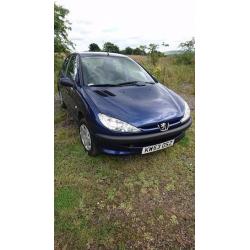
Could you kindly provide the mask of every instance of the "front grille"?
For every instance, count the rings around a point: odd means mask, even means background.
[[[178,127],[180,124],[181,126],[181,121],[180,123],[181,118],[172,118],[174,119],[167,120],[163,120],[157,123],[147,124],[140,127],[140,129],[141,129],[146,132],[148,130],[157,130],[161,131],[160,130],[158,126],[160,123],[164,122],[169,123],[169,128],[168,130]]]

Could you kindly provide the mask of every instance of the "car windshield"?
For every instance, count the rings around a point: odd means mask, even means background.
[[[84,82],[89,86],[94,85],[116,85],[129,83],[142,82],[148,82],[152,83],[154,81],[150,75],[139,65],[130,59],[123,57],[103,56],[98,57],[81,57],[81,61],[83,69],[84,78]]]

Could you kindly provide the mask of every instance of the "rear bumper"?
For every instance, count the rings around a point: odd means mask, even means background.
[[[101,134],[96,134],[95,136],[99,149],[104,153],[110,154],[121,155],[141,153],[143,147],[152,145],[163,142],[168,140],[175,139],[175,142],[179,141],[184,135],[186,130],[191,126],[192,122],[191,117],[187,122],[180,126],[171,130],[157,133],[137,135],[127,135],[121,136]]]

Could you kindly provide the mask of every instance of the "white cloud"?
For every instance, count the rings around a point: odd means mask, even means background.
[[[71,11],[68,18],[72,25],[72,30],[68,35],[76,45],[76,51],[83,51],[88,50],[88,45],[93,42],[97,43],[101,48],[104,42],[108,41],[116,43],[122,49],[128,46],[135,47],[141,45],[146,45],[150,43],[156,43],[160,44],[164,42],[171,44],[168,49],[176,49],[179,43],[191,39],[194,35],[194,0],[156,0],[152,1],[128,0],[127,1],[111,0],[100,1],[96,0],[87,1],[77,0],[60,0],[56,2],[62,5]],[[159,50],[167,50],[162,45]]]

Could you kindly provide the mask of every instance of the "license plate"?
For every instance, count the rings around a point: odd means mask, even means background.
[[[142,154],[145,154],[153,152],[169,147],[173,146],[174,142],[174,139],[161,143],[158,144],[145,147],[143,147],[142,152]]]

